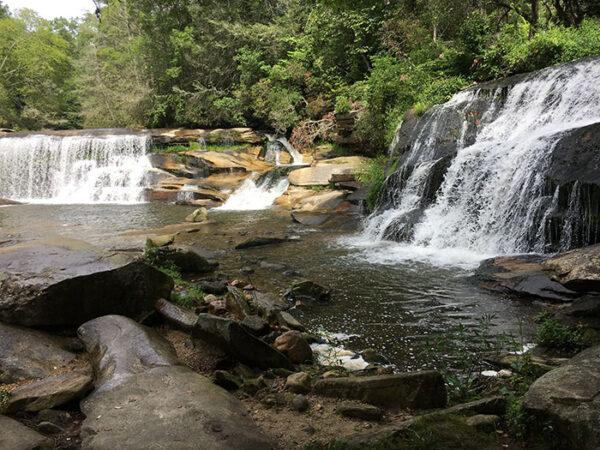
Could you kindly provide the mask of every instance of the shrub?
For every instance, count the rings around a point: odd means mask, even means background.
[[[536,337],[536,343],[544,347],[573,353],[581,349],[583,345],[582,333],[578,330],[561,324],[548,313],[542,313],[538,319],[538,325]]]
[[[368,192],[366,198],[367,207],[369,211],[373,211],[375,208],[381,196],[384,185],[386,179],[387,169],[390,164],[390,159],[385,156],[380,156],[375,159],[361,165],[356,174],[357,180],[364,183],[368,186]],[[393,166],[391,170],[395,170]]]

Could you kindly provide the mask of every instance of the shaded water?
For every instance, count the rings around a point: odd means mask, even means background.
[[[288,215],[269,210],[250,214],[236,211],[210,211],[210,217],[215,223],[196,233],[185,235],[185,243],[212,257],[221,264],[219,270],[231,278],[243,278],[263,290],[283,292],[296,278],[287,278],[282,272],[260,266],[261,262],[283,264],[299,272],[301,276],[332,287],[331,302],[308,308],[297,309],[291,312],[314,332],[321,331],[346,338],[344,344],[357,352],[371,346],[384,354],[401,369],[414,369],[435,364],[421,354],[426,337],[460,324],[476,326],[479,318],[485,314],[495,314],[496,331],[518,332],[520,318],[525,320],[525,328],[529,329],[536,307],[504,298],[482,290],[469,281],[470,271],[456,266],[406,260],[392,265],[373,261],[370,256],[345,245],[343,240],[352,234],[339,231],[315,231],[293,222]],[[51,234],[83,239],[106,248],[142,247],[146,235],[120,236],[122,232],[134,229],[148,229],[181,222],[193,208],[159,204],[134,205],[93,205],[63,206],[28,205],[0,208],[0,234],[14,234],[22,239]],[[286,235],[297,239],[281,245],[241,251],[233,250],[234,245],[250,236]],[[256,273],[247,276],[240,275],[239,269],[250,262]],[[385,247],[375,251],[385,253]]]

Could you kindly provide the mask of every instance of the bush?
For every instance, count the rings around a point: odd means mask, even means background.
[[[538,320],[539,324],[537,329],[536,340],[537,344],[546,348],[575,353],[583,347],[583,340],[582,333],[577,329],[562,325],[549,313],[544,313],[539,316]]]
[[[373,211],[379,201],[385,182],[388,170],[387,170],[390,165],[390,159],[385,156],[379,156],[379,157],[362,165],[358,170],[356,174],[357,180],[364,183],[368,186],[368,192],[366,198],[367,207],[369,211]],[[396,164],[392,164],[390,172],[394,170]]]

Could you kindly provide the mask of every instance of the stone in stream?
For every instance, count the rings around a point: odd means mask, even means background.
[[[271,347],[261,340],[248,333],[240,324],[232,320],[207,314],[200,314],[197,322],[192,332],[193,336],[201,339],[219,348],[235,358],[239,361],[249,365],[267,369],[276,367],[291,368],[290,361],[281,353]]]
[[[45,240],[33,241],[0,248],[0,317],[0,321],[27,326],[77,326],[86,321],[103,315],[115,313],[139,319],[153,311],[156,300],[169,297],[173,284],[171,278],[140,260],[132,260],[131,256],[121,254],[107,253],[103,250],[80,241],[62,238],[53,238]]]
[[[192,213],[186,217],[185,221],[188,222],[202,222],[208,219],[208,213],[206,208],[202,207],[197,209]]]
[[[295,330],[284,333],[275,340],[274,345],[275,349],[285,354],[291,362],[296,363],[313,362],[313,351],[301,332]]]
[[[54,439],[48,438],[29,428],[17,421],[8,417],[0,415],[0,449],[11,450],[50,450],[54,448]]]
[[[435,371],[423,371],[388,375],[357,377],[331,378],[318,380],[313,386],[313,391],[318,394],[326,396],[358,400],[378,406],[400,408],[423,409],[441,408],[445,406],[447,395],[444,380],[441,374]]]
[[[167,247],[152,248],[152,255],[154,263],[159,265],[172,264],[179,268],[182,272],[197,273],[209,273],[214,271],[219,264],[210,262],[195,252],[186,248],[169,246]]]
[[[288,241],[288,239],[265,237],[257,237],[255,238],[251,238],[237,245],[236,245],[235,249],[239,250],[265,246],[272,245],[280,244]]]
[[[38,331],[7,325],[0,322],[0,371],[0,384],[5,383],[9,384],[27,380],[48,377],[54,370],[71,362],[76,358],[75,354],[67,350],[68,344],[66,340]]]
[[[537,424],[550,425],[554,431],[553,437],[560,440],[560,444],[564,448],[596,450],[600,445],[600,345],[583,351],[562,366],[547,373],[533,383],[523,399],[522,406],[525,412],[535,417]],[[533,432],[546,433],[543,429],[538,429]]]
[[[279,312],[280,323],[283,325],[288,327],[289,328],[300,331],[304,331],[305,327],[289,313],[284,311]]]
[[[573,250],[559,254],[547,260],[544,265],[544,269],[549,276],[554,280],[562,284],[569,289],[582,292],[587,292],[591,291],[600,292],[600,244],[595,245]]]
[[[93,381],[89,373],[81,372],[71,372],[47,378],[17,387],[11,391],[6,407],[6,413],[13,414],[20,411],[34,412],[57,407],[74,400],[77,400],[81,398],[92,389]]]
[[[206,378],[179,364],[172,345],[153,330],[122,316],[105,316],[81,325],[78,332],[88,351],[97,376],[94,392],[81,402],[81,410],[86,416],[81,433],[83,449],[152,448],[184,449],[201,448],[222,450],[234,448],[243,450],[272,449],[272,444],[253,423],[238,400]]]
[[[307,280],[293,284],[292,287],[283,295],[291,301],[308,302],[325,301],[329,299],[330,295],[330,290],[314,282]]]
[[[146,243],[146,247],[162,247],[172,245],[175,239],[175,235],[163,235],[148,237]]]

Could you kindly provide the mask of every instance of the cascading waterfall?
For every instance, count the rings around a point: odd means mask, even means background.
[[[260,177],[255,172],[240,185],[240,186],[219,209],[233,211],[251,211],[269,209],[273,204],[274,200],[283,194],[289,186],[289,182],[286,176],[282,176],[278,171],[274,170]]]
[[[267,134],[268,142],[265,157],[265,161],[274,162],[276,166],[286,166],[280,163],[280,156],[282,151],[286,151],[290,155],[292,162],[290,165],[294,166],[303,164],[303,158],[301,153],[293,147],[285,137],[277,137]]]
[[[151,145],[151,136],[146,133],[130,133],[116,132],[112,134],[95,131],[84,135],[49,135],[39,134],[0,138],[0,197],[24,202],[66,204],[105,203],[134,203],[143,201],[143,191],[147,171],[151,166],[146,154]]]
[[[556,165],[556,149],[560,142],[575,131],[600,122],[600,58],[593,58],[548,69],[514,80],[471,88],[457,94],[446,104],[435,107],[419,120],[397,169],[387,180],[383,201],[367,222],[365,231],[359,240],[366,244],[388,239],[407,242],[408,246],[432,250],[453,251],[460,249],[483,255],[554,251],[570,248],[576,243],[585,244],[585,236],[575,239],[574,233],[598,233],[598,224],[587,223],[587,228],[581,228],[581,186],[577,183],[558,185],[550,179]],[[559,203],[564,196],[568,204],[559,212]]]

